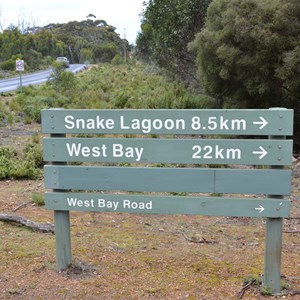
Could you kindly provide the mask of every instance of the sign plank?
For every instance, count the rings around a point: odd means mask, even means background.
[[[188,134],[199,135],[203,134],[242,135],[286,135],[288,136],[293,134],[293,110],[289,109],[267,110],[236,110],[232,109],[226,110],[181,110],[123,110],[72,110],[55,109],[51,110],[42,110],[42,129],[43,133],[57,134],[66,133],[85,133],[108,134]]]
[[[55,189],[71,189],[94,190],[117,190],[147,192],[151,191],[162,192],[192,192],[215,193],[230,193],[286,195],[290,194],[291,190],[291,170],[286,170],[226,169],[177,168],[145,168],[111,167],[79,166],[54,166],[46,165],[44,169],[45,177],[45,187]]]
[[[63,210],[106,212],[144,213],[155,214],[181,214],[198,215],[221,216],[235,216],[258,217],[288,217],[290,210],[290,201],[286,200],[262,199],[233,198],[207,197],[191,197],[169,196],[165,197],[159,196],[133,195],[120,195],[89,193],[46,193],[45,198],[46,208],[53,210],[65,211]]]
[[[291,165],[292,161],[292,156],[291,156],[293,144],[292,140],[245,140],[221,139],[217,140],[199,139],[120,139],[95,138],[44,138],[43,143],[45,161],[70,161],[93,162],[114,162],[149,163],[153,162],[160,163],[178,163],[201,164],[233,164],[256,165]]]

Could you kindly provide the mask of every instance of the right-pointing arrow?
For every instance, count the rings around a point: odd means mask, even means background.
[[[253,151],[253,154],[257,155],[261,155],[259,157],[259,159],[261,159],[269,153],[261,146],[259,147],[260,151]]]
[[[260,117],[260,121],[254,121],[253,124],[261,125],[260,126],[259,128],[260,130],[264,128],[268,123],[263,117]]]
[[[254,209],[260,212],[258,213],[262,213],[264,211],[264,207],[262,205],[258,205],[260,206]]]

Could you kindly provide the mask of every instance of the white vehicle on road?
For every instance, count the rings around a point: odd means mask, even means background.
[[[56,61],[61,63],[64,64],[65,67],[68,68],[69,68],[70,64],[68,58],[64,57],[58,57],[57,56]]]

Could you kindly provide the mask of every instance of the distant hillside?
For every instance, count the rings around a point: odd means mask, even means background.
[[[109,24],[104,20],[93,19],[88,19],[80,22],[74,21],[63,24],[51,24],[41,27],[28,28],[22,31],[17,27],[11,26],[0,33],[0,70],[13,71],[15,68],[15,58],[21,58],[25,60],[27,70],[34,70],[50,64],[56,56],[65,56],[69,58],[72,63],[82,63],[88,61],[92,63],[105,62],[110,62],[117,54],[122,55],[124,51],[124,46],[129,52],[130,46],[127,40],[123,40],[115,31],[115,27]]]

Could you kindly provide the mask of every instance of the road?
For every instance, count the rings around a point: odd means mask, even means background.
[[[50,76],[52,72],[52,68],[47,70],[41,71],[29,74],[22,74],[22,86],[34,85],[43,83],[49,80]],[[18,76],[16,77],[9,78],[1,80],[0,81],[0,92],[7,92],[16,90],[20,85],[20,77]],[[74,73],[77,73],[81,71],[85,68],[85,64],[71,64],[68,70]]]

